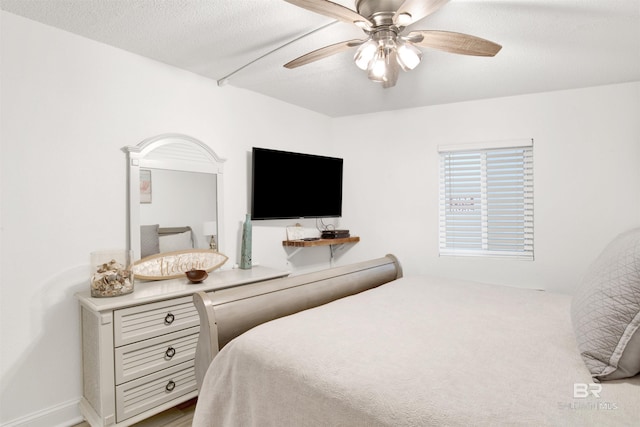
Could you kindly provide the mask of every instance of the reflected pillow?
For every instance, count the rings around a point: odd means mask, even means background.
[[[597,380],[610,380],[631,377],[640,373],[640,228],[621,234],[609,244],[589,269],[580,288],[573,298],[571,310],[572,321],[580,353],[593,378]]]
[[[181,233],[165,235],[160,236],[159,240],[160,252],[164,253],[166,252],[179,251],[184,250],[193,249],[192,237],[191,236],[191,231],[186,231]]]
[[[155,224],[156,225],[142,225],[140,230],[141,242],[141,258],[143,258],[160,252],[158,231],[159,225]]]

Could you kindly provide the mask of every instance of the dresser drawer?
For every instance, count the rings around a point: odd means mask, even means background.
[[[197,311],[192,301],[192,296],[180,298],[142,305],[114,311],[114,343],[116,347],[140,341],[195,326],[199,326],[199,319]]]
[[[193,360],[192,360],[153,374],[116,386],[116,421],[121,422],[145,411],[189,393],[197,389]]]
[[[190,360],[194,358],[198,337],[199,327],[193,327],[162,336],[115,348],[115,379],[117,385]]]

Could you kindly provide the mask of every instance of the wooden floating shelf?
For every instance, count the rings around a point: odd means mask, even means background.
[[[356,243],[360,241],[360,238],[356,236],[344,238],[327,239],[309,240],[286,240],[282,242],[283,246],[303,248],[301,247],[309,247],[320,246],[335,245],[349,243]]]

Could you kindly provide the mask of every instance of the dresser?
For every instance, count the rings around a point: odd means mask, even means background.
[[[213,293],[217,290],[284,277],[288,272],[260,266],[247,270],[236,269],[212,272],[206,280],[198,284],[192,284],[185,278],[151,282],[137,281],[133,293],[111,298],[92,298],[89,290],[75,294],[81,306],[82,320],[83,381],[83,397],[80,404],[82,414],[92,427],[115,426],[128,426],[175,406],[198,395],[194,369],[194,359],[199,330],[199,317],[192,300],[192,294],[199,291]]]

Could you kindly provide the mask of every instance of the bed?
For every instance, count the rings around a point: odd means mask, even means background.
[[[298,277],[277,280],[264,289],[243,297],[199,294],[194,298],[201,317],[201,341],[198,345],[200,391],[193,426],[486,426],[491,425],[530,426],[637,426],[640,422],[640,355],[638,322],[640,313],[640,231],[636,231],[600,256],[586,277],[583,294],[574,296],[427,276],[403,277],[397,261],[392,255],[370,263],[393,267],[394,273],[378,277],[378,266],[367,268],[369,279],[362,279],[362,265],[323,272],[325,279]],[[602,343],[591,349],[583,331],[582,312],[592,313],[594,300],[598,300],[601,323],[605,309],[600,300],[614,296],[614,307],[630,306],[627,314],[613,314],[616,324],[606,329],[607,337],[618,336],[611,354],[602,359]],[[281,294],[298,293],[283,298],[294,303],[288,313],[257,314],[247,323],[244,315],[269,306]],[[331,295],[331,302],[309,303],[309,294],[326,294],[324,287],[352,286],[353,276],[360,286],[341,295]],[[602,290],[603,282],[611,284],[613,275],[632,296],[625,299],[609,288]],[[625,263],[625,274],[611,274]],[[296,305],[301,300],[312,308]]]

